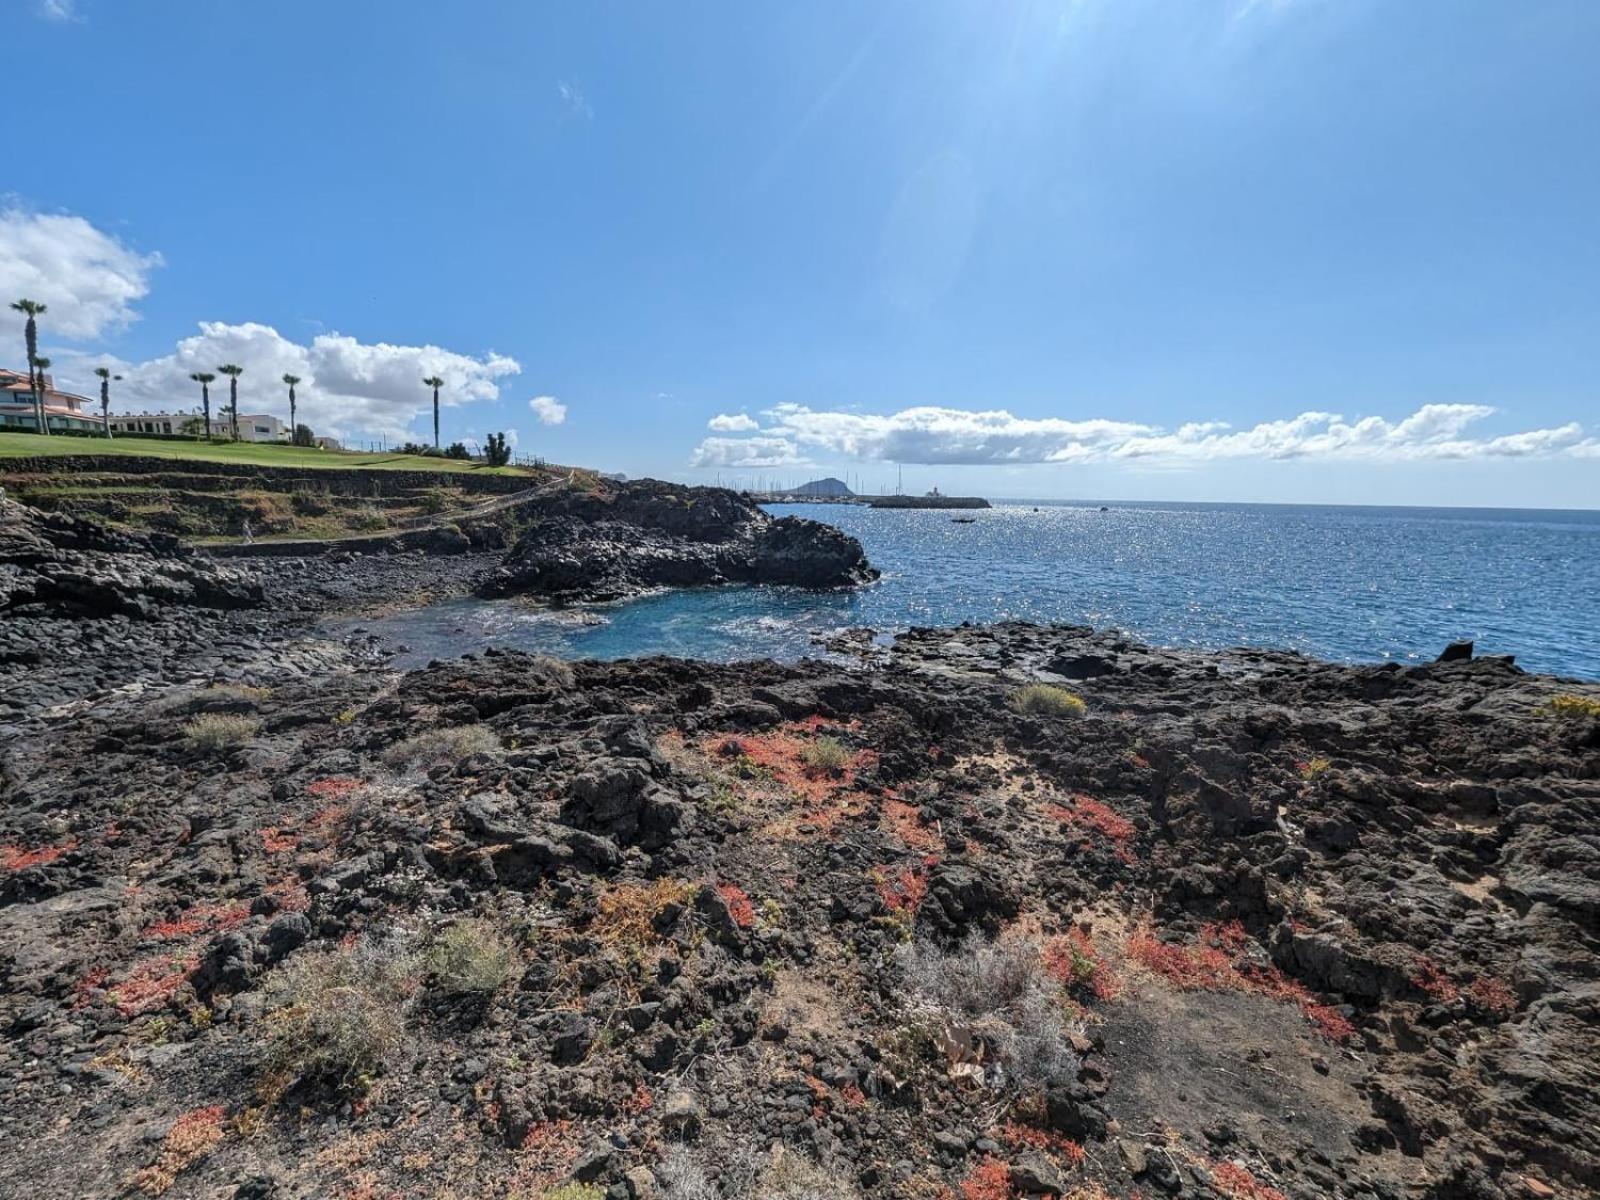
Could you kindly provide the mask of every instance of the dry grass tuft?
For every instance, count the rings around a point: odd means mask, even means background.
[[[1054,685],[1034,683],[1022,687],[1013,692],[1007,702],[1016,711],[1023,714],[1069,717],[1083,717],[1088,709],[1084,699],[1067,689]]]
[[[693,884],[664,877],[648,884],[619,883],[608,886],[599,897],[596,916],[589,930],[600,941],[620,948],[637,951],[662,939],[658,924],[672,908],[687,908],[692,901],[695,891]]]
[[[719,1192],[696,1155],[685,1147],[675,1146],[668,1150],[654,1171],[657,1180],[659,1200],[719,1200]]]
[[[378,939],[368,937],[346,948],[299,954],[280,971],[275,992],[283,1004],[266,1015],[266,1056],[270,1075],[281,1085],[299,1080],[343,1090],[363,1090],[368,1081],[398,1047],[403,1038],[414,963],[411,953],[400,938]]]
[[[951,951],[924,942],[901,948],[897,954],[904,977],[916,996],[941,1018],[947,1054],[956,1062],[987,1063],[1000,1069],[999,1082],[1043,1086],[1074,1077],[1080,1062],[1070,1043],[1071,1035],[1082,1031],[1069,1025],[1060,1006],[1059,986],[1046,969],[1041,944],[1029,937],[1013,934],[989,942],[976,935]]]
[[[512,960],[512,949],[495,924],[481,920],[465,920],[456,923],[441,933],[429,948],[424,960],[427,972],[440,990],[452,995],[488,995],[496,991],[508,977]]]
[[[1556,716],[1567,718],[1600,718],[1600,700],[1571,693],[1563,693],[1552,697],[1548,704],[1549,710]]]
[[[383,757],[389,765],[400,768],[433,764],[441,761],[460,762],[477,753],[494,753],[501,749],[500,738],[490,729],[481,725],[467,725],[426,731],[409,737],[385,750]]]
[[[761,1200],[852,1200],[858,1194],[851,1183],[826,1170],[797,1152],[780,1146],[775,1149],[772,1157],[749,1194]]]
[[[260,729],[260,721],[254,718],[240,715],[223,713],[205,713],[190,720],[184,727],[185,737],[192,746],[204,750],[219,750],[244,744],[251,740]]]
[[[799,758],[806,769],[819,774],[837,777],[843,773],[851,761],[852,754],[838,739],[828,735],[820,735],[802,749]]]

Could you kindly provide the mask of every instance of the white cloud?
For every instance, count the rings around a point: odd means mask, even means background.
[[[557,91],[563,106],[569,116],[587,120],[593,118],[594,112],[584,92],[575,82],[562,81],[557,84]]]
[[[26,319],[8,307],[13,300],[26,297],[48,305],[48,313],[40,319],[41,341],[60,338],[78,341],[127,326],[138,317],[134,305],[149,293],[149,272],[163,264],[160,254],[140,254],[79,216],[34,213],[15,207],[0,210],[0,324],[0,336],[6,340],[0,358],[7,359],[21,352],[10,344]]]
[[[567,414],[567,406],[551,396],[538,396],[528,401],[528,405],[541,424],[552,426],[563,424]]]
[[[736,414],[720,414],[712,417],[708,422],[708,428],[713,431],[730,433],[753,432],[760,428],[759,423],[753,418],[744,413]]]
[[[1374,416],[1348,421],[1340,414],[1313,411],[1235,431],[1225,422],[1192,422],[1173,430],[1116,419],[1021,418],[1003,410],[976,411],[926,406],[883,415],[818,410],[786,403],[765,412],[753,438],[706,437],[692,456],[694,466],[772,466],[797,462],[806,450],[857,460],[928,464],[1007,465],[1131,461],[1190,463],[1234,459],[1328,459],[1378,461],[1533,458],[1559,455],[1596,456],[1596,444],[1577,423],[1488,437],[1471,437],[1470,428],[1495,413],[1488,405],[1430,403],[1397,422]]]
[[[1262,13],[1273,13],[1281,11],[1290,7],[1294,0],[1240,0],[1233,14],[1233,21],[1244,21],[1255,15]]]
[[[712,437],[703,440],[695,450],[692,460],[692,466],[704,468],[749,468],[797,465],[806,461],[800,455],[794,442],[782,437],[724,438]]]
[[[296,389],[300,418],[319,432],[341,434],[360,433],[402,438],[412,434],[412,420],[427,412],[424,424],[431,426],[431,391],[420,382],[435,373],[446,381],[440,395],[441,408],[499,399],[499,381],[522,370],[514,359],[491,353],[479,358],[435,347],[365,343],[338,333],[319,335],[308,344],[295,343],[267,324],[204,322],[198,335],[180,340],[172,354],[138,364],[73,353],[58,358],[63,385],[86,393],[96,386],[89,370],[104,363],[126,376],[113,393],[117,411],[186,410],[199,404],[199,387],[187,378],[192,372],[215,371],[218,364],[235,363],[246,369],[240,380],[240,412],[286,413],[285,372],[302,377]],[[226,379],[212,385],[213,403],[227,396]]]
[[[80,22],[84,19],[77,11],[76,0],[38,0],[37,9],[39,15],[44,19],[60,22]]]
[[[1108,419],[1068,420],[1055,418],[1023,419],[1002,410],[978,411],[922,406],[887,415],[818,411],[796,404],[783,404],[765,413],[770,425],[762,432],[783,436],[801,446],[815,447],[852,459],[945,464],[975,463],[1014,464],[1073,460],[1138,435],[1155,432],[1152,426]]]

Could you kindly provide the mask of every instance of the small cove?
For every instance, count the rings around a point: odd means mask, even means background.
[[[1155,644],[1207,648],[1246,645],[1283,647],[1338,661],[1427,661],[1453,638],[1474,638],[1481,653],[1511,653],[1528,669],[1600,678],[1600,512],[1175,504],[999,504],[967,525],[938,510],[886,511],[844,506],[774,506],[770,511],[824,520],[859,538],[885,577],[872,587],[849,593],[816,593],[786,588],[732,588],[658,593],[625,603],[551,610],[516,601],[460,599],[339,626],[369,631],[401,650],[396,664],[404,668],[493,646],[600,660],[662,653],[721,661],[768,657],[786,660],[823,653],[817,639],[848,627],[870,627],[884,634],[913,626],[1019,619],[1116,627]]]

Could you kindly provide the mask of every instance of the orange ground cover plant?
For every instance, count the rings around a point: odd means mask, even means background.
[[[654,1107],[655,1101],[653,1093],[642,1081],[636,1087],[632,1095],[621,1103],[620,1107],[623,1112],[629,1115],[638,1116],[647,1112]]]
[[[727,909],[730,917],[737,926],[743,929],[751,928],[755,924],[756,914],[750,899],[743,889],[733,883],[718,884],[716,890]]]
[[[924,825],[916,807],[900,799],[891,790],[885,789],[882,810],[883,823],[908,849],[929,852],[941,849],[942,843],[937,831]]]
[[[1123,993],[1123,982],[1097,949],[1090,934],[1075,925],[1066,934],[1047,939],[1041,949],[1046,972],[1067,988],[1086,988],[1095,999],[1103,1001],[1115,1000]]]
[[[929,855],[916,865],[898,868],[884,867],[873,872],[880,901],[892,913],[914,914],[926,897],[928,889],[928,872],[940,862],[937,856]]]
[[[358,778],[345,776],[336,776],[319,780],[309,785],[306,790],[309,795],[321,799],[341,799],[361,789],[364,785],[364,781]]]
[[[581,1153],[581,1144],[569,1119],[540,1121],[530,1127],[519,1148],[520,1161],[514,1176],[515,1182],[541,1189],[566,1176]]]
[[[1046,814],[1066,825],[1100,836],[1110,843],[1114,852],[1125,864],[1134,862],[1133,846],[1137,836],[1137,827],[1103,802],[1081,794],[1071,797],[1066,803],[1052,802],[1045,806]]]
[[[1478,976],[1468,988],[1468,996],[1477,1007],[1491,1014],[1503,1016],[1515,1012],[1518,1006],[1517,996],[1506,980],[1493,976]]]
[[[1041,1152],[1069,1166],[1079,1166],[1086,1160],[1086,1152],[1080,1144],[1058,1133],[1009,1120],[998,1130],[1000,1139],[1014,1146],[1030,1148]]]
[[[169,954],[163,953],[146,958],[137,963],[122,982],[112,985],[109,991],[119,1012],[126,1018],[154,1011],[164,1006],[176,991],[192,978],[198,966],[198,956],[191,954]]]
[[[1131,935],[1126,946],[1126,956],[1183,990],[1235,991],[1253,993],[1296,1005],[1308,1022],[1326,1039],[1343,1042],[1356,1035],[1355,1027],[1334,1007],[1317,1002],[1305,986],[1281,973],[1276,967],[1253,964],[1244,957],[1250,938],[1238,920],[1224,924],[1211,923],[1203,926],[1198,945],[1183,945],[1161,942],[1145,927]]]
[[[1010,1183],[1010,1169],[1008,1163],[986,1156],[968,1175],[961,1183],[959,1193],[961,1200],[1011,1200],[1014,1193]]]
[[[1210,1169],[1214,1186],[1225,1195],[1235,1200],[1288,1200],[1281,1191],[1261,1183],[1245,1168],[1234,1162],[1223,1162],[1213,1165]]]
[[[1414,970],[1410,982],[1436,1001],[1446,1004],[1452,1003],[1460,998],[1460,989],[1450,977],[1435,962],[1425,955],[1418,954],[1413,961]]]
[[[273,854],[292,851],[298,848],[299,842],[299,836],[284,831],[281,827],[272,827],[261,830],[260,834],[264,851],[269,854]]]
[[[28,850],[12,845],[0,846],[0,869],[9,872],[21,871],[30,867],[48,865],[58,860],[64,855],[78,846],[77,840],[73,839],[65,843]]]
[[[806,765],[805,754],[823,728],[848,729],[815,717],[797,722],[792,722],[760,734],[714,735],[701,739],[700,749],[717,758],[742,760],[766,773],[773,782],[792,794],[810,803],[820,803],[836,793],[853,787],[856,774],[877,761],[877,752],[867,749],[852,751],[838,772],[819,771]]]
[[[184,1113],[177,1118],[163,1141],[161,1153],[156,1163],[137,1172],[133,1178],[134,1185],[147,1194],[160,1195],[169,1189],[179,1174],[211,1151],[223,1137],[224,1109],[219,1105],[211,1105]]]
[[[153,923],[141,930],[141,937],[163,940],[188,937],[203,933],[223,932],[234,929],[243,924],[252,915],[250,902],[240,901],[226,904],[205,903],[192,906],[172,920]]]

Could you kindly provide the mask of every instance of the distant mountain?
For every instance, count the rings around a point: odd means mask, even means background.
[[[854,494],[844,482],[836,478],[828,477],[823,479],[812,481],[791,490],[791,494],[818,496],[850,496]]]

